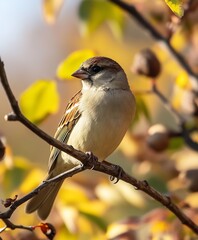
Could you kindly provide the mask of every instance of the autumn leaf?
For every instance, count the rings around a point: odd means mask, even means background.
[[[79,16],[82,21],[84,25],[83,27],[84,33],[85,35],[93,33],[97,28],[105,22],[109,23],[112,31],[114,35],[118,37],[122,36],[123,29],[124,23],[124,15],[120,8],[114,5],[107,1],[98,1],[82,0],[79,9]]]
[[[61,62],[57,69],[57,74],[58,78],[59,78],[63,80],[68,79],[72,79],[72,73],[73,73],[79,68],[82,63],[83,62],[89,58],[93,57],[95,56],[95,52],[91,50],[87,49],[83,50],[76,51],[70,54],[66,59]]]
[[[191,86],[188,74],[184,71],[181,71],[178,75],[175,82],[178,87],[185,90],[186,88],[186,90],[190,90],[191,88]]]
[[[1,182],[2,189],[4,189],[4,193],[9,194],[13,191],[17,189],[23,183],[24,179],[29,173],[30,167],[28,163],[27,159],[26,159],[22,157],[14,157],[13,162],[14,162],[14,166],[12,168],[6,169],[3,180]],[[12,193],[15,194],[17,193]]]
[[[58,96],[56,85],[54,81],[50,80],[39,80],[34,83],[27,89],[23,92],[20,98],[20,106],[22,111],[27,118],[31,121],[36,124],[40,123],[43,120],[50,114],[54,113],[58,110],[59,102],[59,94]]]
[[[184,13],[184,9],[182,3],[183,5],[183,0],[165,0],[165,2],[169,7],[177,16],[181,18],[182,17]]]
[[[101,230],[106,231],[107,229],[107,224],[103,218],[99,216],[89,213],[81,211],[80,210],[80,214],[87,218],[89,220],[101,229]]]

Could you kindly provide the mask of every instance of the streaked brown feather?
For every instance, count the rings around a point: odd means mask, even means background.
[[[56,139],[62,142],[67,143],[68,139],[73,128],[79,119],[81,115],[80,111],[79,113],[78,104],[80,99],[82,95],[82,93],[83,92],[79,91],[72,97],[67,106],[65,110],[65,112],[60,122],[59,123],[57,130],[54,136]],[[49,160],[49,173],[53,170],[56,163],[56,160],[61,151],[58,149],[52,146],[51,149]]]

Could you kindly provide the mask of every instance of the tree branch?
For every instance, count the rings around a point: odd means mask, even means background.
[[[17,101],[9,85],[4,67],[4,63],[0,60],[0,74],[1,82],[8,98],[14,113],[10,113],[4,118],[9,121],[18,121],[20,122],[42,139],[51,145],[52,145],[57,148],[79,160],[83,163],[86,161],[88,156],[84,153],[80,151],[76,150],[71,146],[64,144],[50,136],[36,126],[31,122],[22,114]]]
[[[3,223],[4,222],[6,226],[1,229],[0,233],[4,231],[8,228],[12,230],[19,229],[23,229],[31,231],[35,230],[30,226],[18,225],[16,225],[9,220],[7,219],[3,219]]]
[[[169,40],[167,39],[154,28],[151,23],[147,21],[136,9],[133,5],[134,4],[129,4],[120,0],[107,0],[118,6],[126,12],[140,24],[143,29],[145,29],[154,39],[163,44],[165,47],[169,52],[177,61],[182,67],[189,75],[190,76],[190,80],[195,91],[198,91],[198,76],[192,69],[183,56],[175,50],[173,46],[171,45]]]
[[[164,37],[164,36],[153,27],[151,23],[144,18],[136,9],[133,5],[134,4],[129,4],[120,0],[107,0],[118,6],[123,10],[126,12],[133,18],[148,32],[154,39],[163,44],[168,51],[177,61],[184,70],[188,73],[190,77],[189,79],[191,82],[194,90],[193,92],[195,96],[197,96],[198,90],[198,76],[192,69],[185,59],[180,53],[176,51],[172,45],[170,43],[169,39]],[[198,145],[190,136],[190,134],[191,130],[186,129],[185,124],[185,122],[183,118],[169,103],[162,93],[157,89],[155,85],[153,85],[151,90],[145,92],[146,94],[155,93],[160,99],[163,103],[167,109],[171,111],[179,122],[182,129],[182,135],[184,139],[186,144],[192,149],[196,151],[198,151]]]
[[[14,202],[6,212],[0,214],[0,218],[4,220],[9,218],[17,208],[19,206],[34,196],[43,188],[47,185],[54,181],[59,181],[60,179],[64,179],[86,169],[90,168],[96,171],[102,172],[107,174],[116,178],[118,175],[121,180],[134,186],[137,190],[141,190],[166,207],[179,218],[181,222],[187,226],[194,232],[198,234],[198,226],[175,205],[167,195],[163,195],[150,186],[146,181],[141,181],[136,179],[128,174],[124,170],[120,171],[120,166],[118,169],[118,166],[104,161],[99,163],[94,156],[90,158],[90,156],[80,151],[76,150],[72,147],[62,143],[53,138],[34,125],[29,120],[25,118],[21,112],[16,99],[13,94],[8,82],[3,62],[0,59],[0,74],[1,82],[6,93],[14,113],[10,115],[15,117],[13,118],[19,121],[38,136],[44,140],[48,143],[74,157],[82,162],[84,166],[79,166],[65,173],[61,174],[55,178],[44,182],[38,187],[30,193],[26,195],[22,198]]]
[[[174,136],[182,136],[187,146],[189,146],[192,150],[197,151],[198,151],[198,143],[192,139],[190,135],[191,135],[192,132],[196,132],[197,130],[197,128],[193,128],[189,129],[186,128],[186,122],[184,117],[175,109],[164,95],[158,88],[156,82],[156,81],[151,79],[151,89],[147,90],[139,91],[135,91],[136,94],[155,94],[160,100],[166,108],[166,109],[172,113],[176,120],[180,128],[180,132],[176,132],[178,133]]]
[[[17,200],[10,206],[8,210],[2,213],[0,213],[0,218],[3,219],[7,219],[11,217],[13,213],[18,207],[32,198],[36,195],[37,195],[39,191],[46,187],[48,185],[54,182],[58,182],[59,181],[73,176],[73,175],[82,171],[89,167],[91,163],[92,162],[88,161],[87,160],[86,167],[79,165],[66,172],[63,173],[47,181],[45,181],[32,191],[23,197],[18,200]]]

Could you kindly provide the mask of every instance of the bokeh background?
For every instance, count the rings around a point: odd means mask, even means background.
[[[149,127],[159,123],[174,131],[178,131],[179,127],[172,113],[166,110],[163,104],[155,94],[140,94],[141,91],[149,90],[151,86],[151,79],[133,72],[132,67],[135,54],[145,48],[150,48],[155,52],[161,64],[161,72],[156,81],[160,90],[180,113],[184,116],[190,126],[196,126],[195,110],[192,103],[192,87],[188,75],[172,56],[145,31],[137,22],[121,10],[117,8],[114,19],[108,19],[108,11],[105,0],[75,0],[55,1],[55,6],[62,5],[57,13],[51,16],[47,5],[50,1],[0,0],[0,55],[5,64],[6,72],[11,86],[16,98],[20,100],[22,94],[31,84],[40,79],[52,80],[56,82],[60,100],[58,110],[39,123],[39,127],[51,135],[55,132],[67,102],[81,88],[81,83],[77,79],[61,80],[56,75],[59,64],[75,51],[90,49],[97,55],[107,56],[119,62],[127,73],[131,88],[135,93],[138,100],[138,116],[117,151],[108,160],[122,166],[129,173],[140,179],[147,179],[150,184],[162,192],[172,194],[177,203],[187,202],[193,208],[187,209],[191,217],[197,218],[196,212],[197,188],[193,193],[186,181],[195,182],[196,173],[192,174],[187,171],[197,169],[197,153],[185,145],[182,138],[173,139],[171,147],[167,145],[161,151],[156,151],[146,143]],[[59,195],[55,206],[48,220],[57,228],[57,239],[120,239],[115,237],[122,233],[129,239],[156,239],[160,236],[168,236],[172,239],[182,239],[180,235],[193,236],[191,232],[182,227],[173,215],[147,196],[134,189],[121,181],[115,186],[108,180],[108,176],[90,171],[86,171],[67,180]],[[49,146],[18,122],[6,122],[3,117],[11,111],[10,105],[3,89],[0,87],[0,134],[6,138],[7,144],[6,158],[0,163],[1,171],[0,199],[12,197],[16,194],[22,196],[30,191],[42,181],[47,171],[47,165],[49,153]],[[171,43],[189,62],[193,70],[197,70],[197,27],[196,6],[181,22],[171,11],[162,0],[156,0],[151,2],[146,0],[138,1],[125,1],[134,5],[153,25],[161,34],[170,39]],[[27,225],[37,225],[40,221],[35,214],[29,215],[24,214],[24,206],[20,206],[12,217],[13,223]],[[43,239],[42,233],[37,229],[35,235],[24,230],[3,232],[2,239]],[[100,2],[99,7],[93,8],[95,2]],[[190,175],[190,180],[186,178],[186,173]],[[100,20],[100,15],[104,15],[104,19]]]

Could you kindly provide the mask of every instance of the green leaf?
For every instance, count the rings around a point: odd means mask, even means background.
[[[59,96],[57,91],[57,87],[55,82],[51,80],[39,80],[34,83],[27,89],[23,92],[20,98],[20,106],[23,113],[29,120],[36,124],[40,123],[43,120],[50,114],[57,112],[59,104]]]
[[[183,16],[184,12],[183,4],[183,0],[165,0],[165,2],[169,7],[177,16],[181,18]]]
[[[174,151],[178,150],[182,148],[184,146],[185,142],[183,138],[184,137],[175,137],[170,139],[168,149]]]
[[[144,100],[141,96],[136,96],[136,111],[135,118],[133,122],[135,123],[139,121],[142,115],[143,116],[147,119],[146,120],[150,122],[151,120],[151,118],[149,110]]]
[[[120,8],[114,5],[107,1],[97,1],[83,0],[80,5],[79,10],[79,15],[84,24],[84,28],[85,34],[90,34],[94,32],[98,27],[106,21],[109,23],[112,30],[114,34],[118,37],[122,35],[124,24],[124,20],[123,13]]]
[[[72,53],[64,60],[61,62],[57,69],[57,77],[59,77],[61,79],[72,79],[71,73],[72,74],[79,68],[82,63],[83,62],[89,58],[93,57],[96,55],[95,52],[89,49],[85,49],[83,50],[79,50]]]
[[[106,231],[107,229],[107,225],[104,220],[100,217],[86,212],[80,211],[80,213],[93,223],[95,223],[101,230]]]
[[[23,183],[24,179],[28,174],[30,169],[30,165],[28,165],[28,161],[22,157],[15,157],[14,160],[14,164],[12,168],[6,170],[2,183],[3,188],[6,194],[11,192],[17,189]]]

